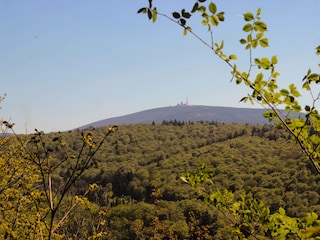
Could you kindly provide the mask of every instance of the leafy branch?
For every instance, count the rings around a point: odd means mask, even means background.
[[[183,35],[189,33],[206,46],[232,69],[232,79],[235,79],[237,84],[245,84],[252,92],[240,100],[240,102],[247,102],[248,100],[253,104],[257,102],[267,109],[263,116],[278,124],[289,132],[292,137],[298,144],[306,156],[311,162],[318,175],[320,172],[320,154],[319,150],[320,140],[320,116],[315,107],[315,102],[319,100],[320,92],[315,98],[311,90],[311,84],[320,84],[320,73],[314,73],[309,70],[303,80],[303,88],[310,92],[313,99],[312,107],[307,105],[304,109],[307,113],[302,115],[302,108],[297,100],[301,95],[294,84],[290,84],[288,88],[279,89],[277,82],[277,77],[281,74],[274,69],[278,61],[276,55],[269,58],[264,57],[260,58],[253,58],[253,50],[260,46],[264,48],[269,47],[269,39],[263,35],[267,30],[267,24],[261,20],[261,8],[257,10],[255,15],[250,12],[243,14],[245,24],[242,29],[248,36],[240,39],[240,44],[244,45],[246,50],[249,50],[249,69],[245,72],[238,70],[237,65],[231,62],[237,60],[237,56],[234,54],[227,55],[224,51],[224,40],[220,43],[213,41],[213,28],[218,26],[220,22],[224,21],[224,12],[218,12],[216,4],[211,2],[207,5],[202,4],[207,0],[197,0],[193,6],[191,11],[182,10],[173,12],[172,16],[158,12],[156,7],[152,6],[152,0],[149,0],[149,6],[139,9],[137,13],[147,14],[149,20],[156,22],[158,15],[163,17],[177,24],[183,28]],[[190,26],[188,26],[188,20],[195,14],[200,14],[203,26],[207,27],[211,41],[210,43],[204,40],[201,36],[194,32]],[[253,68],[262,71],[256,74],[254,81],[251,78]],[[320,55],[320,45],[316,49],[316,54]],[[301,115],[297,118],[293,117],[295,112]],[[265,80],[264,72],[268,73],[269,77]],[[284,107],[284,111],[278,107]]]
[[[39,215],[39,219],[45,226],[47,231],[48,239],[52,239],[52,238],[57,230],[68,217],[75,207],[84,202],[86,195],[96,187],[96,185],[90,185],[88,190],[84,193],[82,197],[75,196],[75,203],[65,210],[60,219],[57,219],[57,213],[62,211],[61,208],[65,199],[71,188],[87,169],[94,164],[94,156],[99,151],[109,135],[116,131],[118,127],[117,125],[109,127],[101,140],[97,144],[92,137],[92,133],[88,132],[87,134],[81,133],[82,139],[82,144],[77,156],[70,154],[67,148],[66,143],[60,136],[52,138],[52,142],[56,144],[56,150],[60,149],[62,156],[55,156],[52,154],[53,150],[51,146],[44,137],[44,133],[35,129],[35,132],[26,143],[13,131],[13,124],[4,121],[4,124],[11,129],[19,143],[26,153],[26,157],[37,169],[40,176],[39,187],[42,191],[44,195],[44,201],[40,202],[38,207]],[[58,180],[61,171],[63,171],[63,182]],[[43,229],[40,227],[41,237],[43,234]],[[56,180],[57,184],[53,184]]]
[[[261,201],[255,198],[249,197],[245,194],[241,195],[239,199],[235,200],[235,195],[227,189],[222,190],[218,189],[213,190],[209,187],[213,185],[214,172],[203,164],[193,173],[188,173],[181,177],[182,181],[188,184],[197,192],[198,198],[208,204],[213,206],[228,219],[232,226],[233,234],[239,239],[291,239],[308,239],[319,234],[320,230],[320,222],[316,213],[309,213],[303,218],[294,218],[287,216],[285,210],[280,207],[277,212],[272,213],[268,207]]]

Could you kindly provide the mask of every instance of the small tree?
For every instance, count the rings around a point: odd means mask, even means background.
[[[78,153],[74,154],[70,154],[65,141],[59,136],[53,138],[51,144],[45,136],[44,133],[36,129],[34,134],[30,136],[24,135],[16,135],[13,129],[14,124],[4,121],[2,123],[5,129],[10,129],[13,135],[7,136],[0,140],[0,204],[2,217],[0,221],[0,234],[11,239],[59,239],[64,236],[59,233],[59,229],[78,205],[88,203],[86,197],[90,191],[95,190],[96,184],[89,185],[88,190],[81,194],[75,194],[70,192],[71,188],[87,169],[94,165],[94,157],[108,137],[111,134],[117,129],[116,125],[109,127],[99,143],[93,140],[91,132],[86,133],[82,132],[82,144]],[[99,232],[92,238],[101,236],[105,233]],[[56,151],[57,155],[54,154],[53,147]]]

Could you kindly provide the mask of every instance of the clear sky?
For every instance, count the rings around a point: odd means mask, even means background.
[[[190,35],[183,38],[182,29],[162,17],[154,24],[148,21],[145,15],[136,14],[138,9],[147,5],[148,0],[54,0],[0,0],[0,94],[6,93],[8,97],[1,103],[0,118],[16,123],[15,130],[20,133],[33,132],[34,128],[47,132],[69,130],[102,119],[124,115],[148,109],[167,106],[173,106],[183,101],[188,97],[189,104],[200,105],[243,107],[253,107],[249,104],[238,103],[240,99],[248,93],[247,89],[230,82],[230,70],[222,63],[202,44]],[[278,68],[280,72],[279,85],[285,86],[294,81],[298,86],[309,67],[317,71],[317,65],[320,61],[315,54],[315,47],[320,44],[320,0],[217,0],[218,11],[225,11],[225,20],[214,33],[215,40],[220,41],[225,38],[225,52],[238,54],[239,61],[238,65],[247,70],[249,57],[238,40],[246,35],[241,31],[244,22],[241,14],[248,11],[255,12],[258,7],[262,7],[262,20],[267,22],[270,47],[256,53],[255,57],[270,57],[276,54],[279,61]],[[193,1],[155,0],[159,12],[168,13],[182,8],[191,9]],[[192,29],[207,39],[206,30],[196,21]]]

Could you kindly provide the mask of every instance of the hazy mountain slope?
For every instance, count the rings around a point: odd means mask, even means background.
[[[224,107],[209,106],[195,105],[177,105],[179,106],[157,108],[138,112],[126,115],[102,120],[91,123],[79,128],[97,127],[106,126],[114,124],[123,124],[146,123],[160,123],[165,120],[168,121],[172,120],[183,121],[214,121],[226,123],[239,123],[262,124],[269,123],[262,115],[265,110],[261,109],[240,108]]]

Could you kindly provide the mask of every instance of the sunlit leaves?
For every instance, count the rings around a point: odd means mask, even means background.
[[[207,26],[208,25],[208,21],[204,19],[201,21],[202,25]]]
[[[297,97],[301,96],[300,92],[299,92],[296,87],[293,83],[289,85],[289,89],[291,94],[295,97]]]
[[[192,173],[188,173],[183,176],[180,177],[181,180],[186,183],[190,184],[192,188],[193,188],[199,193],[205,190],[201,185],[202,184],[213,184],[212,177],[214,173],[212,169],[207,168],[205,164],[203,162],[201,166],[201,167],[198,168],[196,172]]]
[[[260,8],[258,8],[256,14],[257,18],[260,19],[259,15],[260,17],[262,10],[261,8]]]
[[[157,15],[158,15],[156,7],[153,7],[152,4],[152,0],[149,0],[149,5],[150,6],[141,8],[136,12],[139,14],[147,14],[148,19],[151,20],[152,20],[153,23],[155,23],[157,19]]]
[[[230,56],[229,54],[229,59],[232,60],[237,60],[237,56],[235,54],[231,54]]]
[[[274,92],[278,87],[276,83],[276,80],[275,79],[271,79],[268,83],[268,89],[269,93],[273,94]]]
[[[243,27],[243,31],[246,32],[250,32],[253,28],[251,24],[249,22],[247,25],[246,23]]]
[[[222,40],[220,44],[216,42],[214,44],[215,49],[214,50],[215,54],[219,56],[226,61],[235,60],[237,58],[236,55],[232,54],[233,55],[229,55],[229,57],[222,51],[224,47],[224,40]]]
[[[308,91],[312,90],[311,89],[310,84],[307,80],[306,83],[305,81],[302,87]]]
[[[232,233],[236,236],[243,238],[253,236],[258,239],[268,237],[283,239],[286,239],[293,236],[296,236],[300,239],[307,236],[312,236],[312,234],[318,234],[320,231],[320,227],[313,227],[319,225],[318,215],[314,213],[307,214],[307,217],[301,219],[289,217],[286,213],[285,209],[281,207],[272,214],[270,210],[263,202],[244,194],[242,195],[236,200],[233,193],[225,189],[218,189],[211,191],[203,184],[202,177],[203,166],[198,171],[198,173],[191,174],[181,177],[183,181],[191,185],[196,192],[201,200],[206,203],[214,206],[225,215],[232,217]],[[270,111],[263,115],[271,120],[275,117],[274,112]],[[298,128],[304,125],[304,122],[297,119],[294,124]],[[315,139],[315,143],[319,143],[319,139]]]
[[[319,81],[319,74],[315,73],[311,73],[307,78],[309,81],[313,81],[314,82],[319,83],[320,79]]]
[[[271,60],[271,64],[274,65],[278,63],[277,57],[275,55],[273,56],[272,56]]]
[[[266,38],[262,38],[264,39],[260,39],[259,42],[262,48],[263,47],[268,47],[269,46],[268,39]]]
[[[251,43],[251,47],[254,48],[256,48],[258,45],[258,40],[257,39],[253,39]]]
[[[269,227],[271,230],[271,237],[273,238],[286,239],[286,236],[289,236],[289,234],[293,234],[293,235],[297,234],[299,230],[298,225],[297,219],[288,217],[285,212],[284,208],[279,208],[278,212],[275,213],[270,216],[270,220]]]
[[[259,21],[255,21],[257,22],[254,22],[254,30],[261,32],[263,32],[267,30],[267,25],[263,22]]]
[[[217,7],[215,3],[211,2],[210,2],[208,6],[208,12],[206,7],[202,5],[200,6],[198,3],[197,7],[195,3],[193,10],[192,8],[192,11],[198,11],[201,13],[202,19],[202,24],[208,28],[208,31],[211,31],[211,28],[212,26],[217,27],[219,24],[219,22],[224,21],[224,12],[218,12],[217,14]]]
[[[275,113],[271,111],[267,111],[263,113],[263,117],[267,118],[270,122],[274,120],[275,114]]]
[[[42,209],[37,203],[42,200],[41,191],[33,186],[39,183],[39,173],[34,165],[29,163],[26,159],[28,155],[17,139],[12,137],[8,138],[0,138],[0,207],[1,211],[0,226],[0,236],[12,239],[35,239],[37,234],[36,228],[41,226],[37,224],[36,208],[39,207],[37,211],[42,211]],[[26,139],[23,138],[21,143],[26,144]]]
[[[219,22],[219,20],[217,16],[213,15],[209,17],[210,23],[214,26],[218,26]]]
[[[209,11],[212,12],[210,13],[214,15],[216,13],[217,9],[216,5],[212,2],[210,2],[209,7]]]
[[[243,39],[245,38],[240,39],[240,43],[246,45],[244,49],[256,48],[260,44],[261,47],[268,47],[269,43],[267,38],[263,38],[264,32],[267,31],[267,26],[264,22],[260,21],[261,8],[260,10],[260,7],[257,11],[256,16],[252,15],[254,14],[250,12],[243,14],[245,22],[251,22],[245,24],[242,29],[244,32],[249,33],[247,36],[247,40]],[[253,36],[253,32],[257,32],[256,36],[255,37]]]
[[[314,73],[311,72],[311,69],[309,69],[303,80],[307,80],[310,84],[311,82],[318,83],[320,82],[320,74]]]
[[[219,12],[216,16],[218,17],[219,21],[224,21],[225,17],[224,16],[224,12]]]
[[[252,21],[254,19],[254,15],[250,12],[246,12],[248,13],[243,14],[244,20],[247,21]]]
[[[304,77],[303,79],[304,83],[303,84],[303,88],[307,90],[307,91],[311,91],[311,84],[319,84],[320,82],[320,74],[316,73],[314,73],[310,70],[312,69],[308,69],[307,73]]]
[[[183,31],[183,35],[186,36],[188,31],[191,31],[191,28],[188,26],[189,27],[185,27]]]
[[[256,83],[260,82],[263,78],[263,73],[258,73],[255,80],[253,81]]]
[[[259,59],[258,58],[254,59],[254,61],[258,68],[262,68],[266,70],[270,69],[271,65],[271,61],[267,58],[263,58]]]
[[[281,89],[280,92],[282,96],[289,96],[289,91],[286,89]]]

